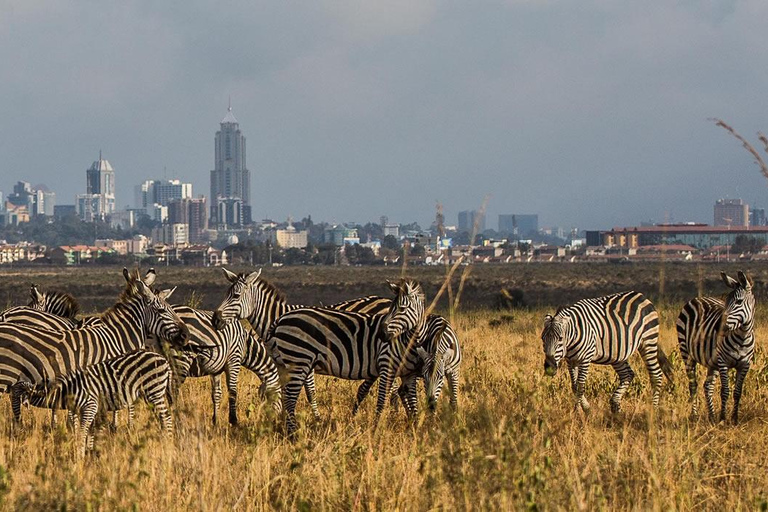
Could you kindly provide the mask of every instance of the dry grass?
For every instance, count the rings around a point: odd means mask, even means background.
[[[47,509],[239,510],[284,509],[378,510],[405,509],[596,509],[720,509],[727,503],[742,510],[766,506],[768,476],[764,470],[764,454],[768,449],[768,372],[761,352],[747,380],[740,426],[710,425],[705,421],[689,422],[685,376],[675,355],[672,323],[680,305],[661,306],[663,343],[676,366],[677,388],[666,388],[658,415],[651,410],[648,377],[638,358],[632,360],[639,376],[625,398],[623,413],[613,417],[608,410],[609,391],[615,380],[611,369],[592,370],[586,392],[594,408],[588,417],[573,411],[573,401],[565,371],[550,380],[543,375],[539,329],[544,310],[514,313],[514,320],[495,328],[488,326],[498,313],[482,312],[459,315],[455,321],[465,349],[459,415],[453,416],[444,397],[437,416],[424,415],[414,424],[406,422],[401,411],[386,413],[377,432],[370,427],[374,402],[370,397],[358,418],[350,416],[355,384],[318,376],[321,422],[315,423],[304,400],[298,410],[302,428],[296,445],[285,441],[281,423],[257,397],[258,379],[246,372],[240,384],[240,427],[211,426],[208,379],[188,380],[177,407],[177,433],[172,443],[164,442],[158,425],[145,406],[139,407],[138,426],[133,432],[122,426],[116,434],[105,434],[97,440],[97,453],[78,462],[72,437],[64,428],[50,432],[46,410],[24,411],[24,432],[10,434],[8,399],[0,406],[0,491],[3,508],[40,510]],[[757,330],[764,330],[768,311],[761,308]]]

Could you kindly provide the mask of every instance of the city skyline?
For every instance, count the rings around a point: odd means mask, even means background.
[[[306,12],[287,5],[237,3],[227,10],[199,4],[180,12],[168,6],[134,3],[98,7],[70,3],[50,10],[37,1],[14,5],[0,20],[1,55],[10,72],[1,89],[4,192],[16,177],[56,188],[59,204],[82,191],[80,174],[99,148],[116,167],[118,184],[126,176],[177,176],[207,192],[212,161],[211,132],[225,113],[229,95],[250,146],[253,218],[311,215],[339,223],[353,218],[373,221],[383,214],[398,222],[430,223],[437,200],[444,205],[446,218],[453,219],[459,211],[478,209],[489,194],[487,219],[513,211],[539,213],[540,224],[599,228],[636,223],[640,219],[685,221],[711,219],[710,204],[718,198],[739,197],[759,207],[768,203],[768,185],[739,143],[706,119],[720,116],[751,140],[768,125],[759,108],[767,81],[763,22],[768,16],[768,6],[755,0],[709,4],[691,2],[618,5],[587,1],[576,7],[557,0],[550,2],[511,2],[482,5],[395,2],[380,4],[319,3]],[[108,39],[81,27],[107,25],[113,28]],[[116,198],[120,209],[131,200],[129,189]]]

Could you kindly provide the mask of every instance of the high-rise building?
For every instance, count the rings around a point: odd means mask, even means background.
[[[189,241],[192,243],[199,243],[205,240],[204,231],[208,230],[207,200],[202,196],[197,198],[177,199],[170,201],[168,207],[168,223],[173,224],[188,224],[188,229]]]
[[[87,180],[86,194],[78,195],[77,199],[78,213],[82,220],[89,222],[96,220],[103,220],[115,211],[115,171],[107,160],[103,159],[100,151],[99,160],[93,162],[90,168],[86,170]]]
[[[192,197],[192,183],[183,183],[176,178],[171,180],[147,180],[136,187],[136,208],[146,208],[150,207],[154,204],[159,204],[163,206],[168,206],[169,202],[175,199],[186,199]]]
[[[53,212],[56,201],[55,193],[50,191],[45,185],[41,185],[31,186],[29,182],[18,181],[13,188],[13,193],[9,194],[8,198],[8,202],[17,207],[26,207],[28,213],[30,217],[42,215],[53,216]]]
[[[211,184],[210,204],[211,212],[211,222],[218,227],[231,227],[243,225],[250,216],[250,173],[246,166],[246,140],[239,128],[239,124],[233,113],[230,105],[226,115],[220,123],[220,130],[215,133],[215,168],[210,172]]]
[[[472,232],[481,233],[485,231],[485,216],[484,212],[474,210],[469,211],[461,211],[458,215],[458,230],[461,231]]]
[[[745,227],[749,227],[749,206],[740,199],[721,199],[716,201],[714,208],[714,226],[724,226]]]
[[[498,216],[498,229],[499,233],[505,234],[520,238],[527,238],[539,232],[538,219],[538,214],[503,214]]]
[[[761,208],[752,208],[749,210],[750,218],[750,226],[766,226],[766,216],[765,209]]]

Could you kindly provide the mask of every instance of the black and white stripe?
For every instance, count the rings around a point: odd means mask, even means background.
[[[701,297],[693,299],[684,305],[676,323],[679,348],[689,381],[690,400],[694,417],[698,413],[696,392],[698,387],[696,371],[698,363],[708,370],[704,388],[710,421],[715,421],[715,411],[713,398],[715,377],[719,375],[721,384],[721,400],[720,421],[725,420],[729,392],[728,371],[735,367],[736,375],[732,421],[737,423],[739,406],[744,382],[752,361],[755,347],[754,327],[755,298],[752,292],[752,279],[740,270],[735,279],[721,272],[722,281],[732,290],[724,300],[716,297]]]
[[[266,345],[274,348],[276,362],[287,370],[287,381],[283,388],[287,430],[289,436],[296,432],[295,406],[300,391],[311,371],[344,379],[370,381],[380,377],[376,411],[378,415],[383,409],[393,381],[399,369],[405,369],[413,374],[414,368],[407,368],[406,359],[410,357],[411,365],[417,365],[419,360],[414,347],[408,340],[413,331],[422,332],[424,327],[425,298],[420,285],[414,281],[405,279],[397,283],[389,283],[396,295],[386,315],[367,315],[326,308],[303,308],[287,313],[280,317],[269,333]]]
[[[261,269],[248,274],[242,273],[236,274],[222,267],[230,286],[223,301],[214,312],[213,324],[219,329],[239,319],[246,319],[261,339],[266,340],[268,332],[278,318],[287,313],[307,306],[296,304],[289,304],[282,293],[270,283],[260,277]],[[330,308],[366,314],[384,314],[389,310],[391,299],[375,296],[368,296],[328,306]],[[313,413],[316,418],[320,416],[317,404],[314,371],[309,371],[304,388]],[[271,352],[272,348],[267,345],[267,349]]]
[[[256,373],[263,383],[262,393],[267,394],[276,410],[280,411],[282,395],[277,368],[264,347],[255,337],[254,333],[247,329],[239,322],[231,322],[219,331],[212,326],[212,312],[178,305],[172,307],[189,329],[189,343],[205,348],[199,354],[192,354],[186,350],[172,352],[178,384],[182,383],[187,377],[210,377],[212,386],[213,423],[217,423],[217,413],[221,400],[222,393],[220,379],[222,372],[226,377],[229,405],[229,423],[237,424],[237,390],[240,371],[242,366]]]
[[[143,347],[148,335],[153,334],[179,347],[185,346],[188,332],[186,326],[165,301],[154,293],[141,279],[137,271],[130,273],[125,269],[126,288],[117,303],[101,316],[101,322],[97,325],[65,331],[52,331],[0,322],[0,389],[9,393],[12,385],[19,381],[42,383],[52,381],[57,377]],[[20,405],[17,397],[12,394],[13,417],[18,420],[20,413]]]
[[[640,351],[649,372],[653,391],[653,405],[658,407],[662,376],[662,372],[672,381],[671,367],[664,353],[658,345],[659,327],[658,315],[652,303],[640,293],[632,291],[595,298],[582,300],[560,310],[554,316],[546,315],[542,336],[545,358],[544,366],[547,375],[554,375],[563,358],[568,366],[573,390],[577,398],[577,405],[586,411],[590,406],[584,395],[584,387],[590,364],[610,364],[618,374],[620,383],[611,398],[611,410],[619,412],[622,397],[635,375],[627,359],[636,351]]]
[[[61,317],[67,318],[74,321],[80,312],[80,306],[73,296],[67,293],[54,291],[40,292],[36,285],[32,285],[30,292],[30,302],[26,305],[31,308]]]
[[[80,414],[80,451],[84,455],[87,447],[93,448],[93,436],[91,428],[97,414],[129,407],[141,396],[153,405],[161,420],[165,433],[171,435],[173,430],[173,422],[166,399],[172,376],[170,365],[162,355],[144,350],[137,350],[69,373],[58,377],[51,387],[42,382],[36,385],[28,382],[17,382],[12,388],[14,393],[21,401],[27,401],[33,405],[53,409],[67,409]]]

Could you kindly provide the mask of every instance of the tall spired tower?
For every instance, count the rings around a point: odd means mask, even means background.
[[[246,166],[246,140],[239,128],[239,124],[232,112],[230,103],[227,113],[220,123],[220,130],[215,133],[215,168],[211,172],[211,213],[210,218],[212,223],[220,228],[236,227],[250,222],[250,173]]]

